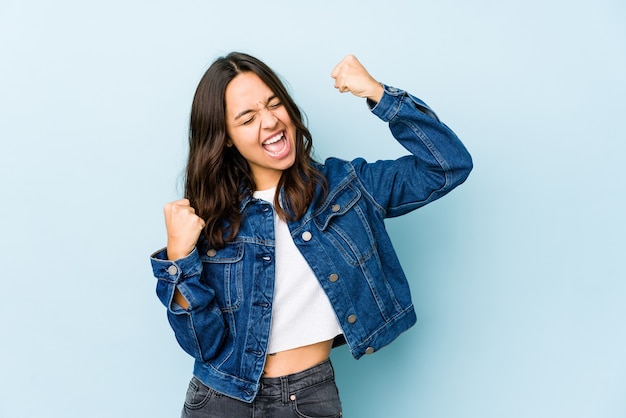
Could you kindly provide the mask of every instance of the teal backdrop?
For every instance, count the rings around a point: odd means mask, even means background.
[[[614,0],[438,1],[156,1],[0,0],[0,235],[0,336],[0,417],[178,417],[192,369],[192,360],[177,345],[155,293],[148,255],[165,244],[162,204],[181,197],[189,108],[196,84],[212,60],[234,49],[258,56],[279,72],[308,118],[318,158],[394,158],[404,154],[381,122],[369,114],[363,101],[335,91],[329,72],[346,53],[354,53],[378,80],[410,91],[430,104],[459,135],[474,156],[475,168],[467,182],[446,198],[387,224],[409,278],[419,319],[418,324],[380,352],[355,362],[345,346],[332,352],[346,417],[611,418],[626,417],[626,276],[624,267],[626,116],[626,2]]]

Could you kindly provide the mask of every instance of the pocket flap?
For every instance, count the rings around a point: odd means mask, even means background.
[[[342,215],[349,211],[352,206],[354,206],[361,196],[361,191],[348,184],[346,186],[336,191],[327,198],[323,207],[316,213],[315,222],[319,229],[322,230],[326,229],[333,217]]]
[[[243,258],[244,250],[244,242],[232,242],[226,244],[224,248],[217,250],[210,247],[206,244],[199,247],[200,257],[202,262],[211,263],[234,263],[239,261]]]

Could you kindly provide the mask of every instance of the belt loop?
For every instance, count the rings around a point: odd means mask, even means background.
[[[281,382],[282,402],[283,404],[287,404],[289,401],[289,383],[288,378],[287,376],[284,376],[280,377]]]

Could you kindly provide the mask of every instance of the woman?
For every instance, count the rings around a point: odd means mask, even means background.
[[[422,101],[401,90],[381,84],[373,78],[354,56],[347,56],[333,69],[334,88],[366,99],[372,113],[389,124],[392,134],[411,154],[397,160],[368,163],[360,158],[350,162],[330,157],[322,165],[311,158],[312,141],[298,108],[275,73],[258,59],[242,53],[232,53],[215,61],[200,81],[191,107],[190,148],[186,174],[185,199],[166,204],[164,211],[168,238],[167,247],[151,256],[159,298],[167,308],[168,319],[182,348],[195,358],[194,374],[188,389],[182,417],[340,417],[341,407],[329,357],[332,346],[347,343],[354,358],[377,351],[415,323],[415,314],[406,279],[384,227],[384,218],[403,215],[444,195],[465,180],[472,168],[471,157],[456,136]]]

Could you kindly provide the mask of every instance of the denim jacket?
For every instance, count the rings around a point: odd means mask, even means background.
[[[457,137],[424,102],[399,89],[384,85],[385,92],[377,105],[370,104],[371,112],[388,123],[393,136],[412,154],[393,161],[367,162],[360,158],[350,162],[330,157],[319,168],[330,184],[325,198],[319,189],[307,212],[297,221],[287,221],[293,240],[312,269],[329,299],[343,330],[342,342],[346,341],[354,358],[375,352],[391,342],[417,321],[408,284],[384,225],[384,218],[402,215],[441,197],[465,180],[472,168],[472,158]],[[275,250],[273,208],[268,202],[250,197],[241,202],[242,223],[237,237],[222,249],[214,250],[202,238],[191,254],[178,260],[168,261],[166,251],[160,250],[151,256],[153,272],[157,279],[157,295],[167,308],[168,319],[182,348],[195,358],[194,375],[208,386],[229,396],[251,403],[258,390],[267,352],[273,297],[275,268],[274,259]],[[191,305],[186,310],[173,303],[173,294],[176,286]]]

